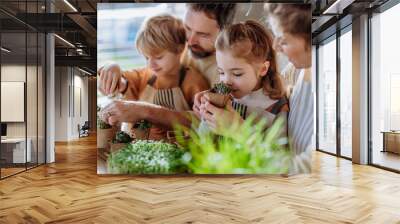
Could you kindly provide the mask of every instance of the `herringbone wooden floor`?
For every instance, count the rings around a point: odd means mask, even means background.
[[[56,163],[40,167],[7,179],[0,181],[0,223],[158,223],[373,223],[400,223],[400,175],[367,166],[352,165],[350,161],[340,159],[321,153],[315,153],[313,159],[314,172],[310,175],[300,175],[287,178],[275,176],[240,176],[144,177],[110,176],[104,177],[96,175],[96,146],[94,138],[86,138],[80,141],[56,145]]]

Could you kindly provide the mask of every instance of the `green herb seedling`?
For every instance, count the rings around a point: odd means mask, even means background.
[[[123,131],[119,131],[115,136],[115,138],[113,142],[114,143],[128,143],[132,141],[132,139],[129,134],[128,134]]]
[[[215,84],[213,88],[210,90],[211,92],[220,94],[225,95],[227,95],[232,92],[231,88],[222,82]]]

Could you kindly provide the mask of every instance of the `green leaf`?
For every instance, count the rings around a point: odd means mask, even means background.
[[[115,136],[115,140],[114,143],[128,143],[132,141],[132,139],[129,134],[126,133],[122,131],[118,131],[120,132],[117,132]]]
[[[196,132],[193,130],[188,131],[191,139],[177,138],[180,145],[185,145],[188,151],[185,155],[183,161],[189,169],[189,172],[197,174],[272,174],[278,174],[287,173],[289,168],[289,151],[286,144],[288,140],[279,136],[283,125],[283,120],[279,119],[267,130],[264,129],[267,121],[263,119],[256,121],[255,116],[250,116],[245,122],[239,125],[234,123],[231,127],[219,133],[221,136],[214,135],[210,132]],[[184,128],[177,126],[175,129],[177,133],[182,132]]]
[[[146,120],[142,120],[138,122],[137,122],[135,126],[139,129],[144,130],[149,129],[151,127],[151,123]]]
[[[215,84],[211,90],[211,92],[212,92],[225,95],[229,94],[232,91],[230,87],[226,85],[222,82]]]

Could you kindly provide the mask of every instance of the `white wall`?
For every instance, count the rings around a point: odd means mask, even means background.
[[[68,115],[69,117],[68,110],[68,102],[69,98],[68,93],[69,78],[67,74],[68,74],[68,67],[56,67],[55,70],[55,141],[68,141]]]
[[[67,141],[79,138],[78,128],[78,124],[82,126],[88,119],[88,78],[81,72],[78,69],[70,67],[56,67],[56,76],[55,107],[55,141]]]
[[[26,69],[24,64],[24,66],[20,65],[2,65],[1,68],[1,80],[4,81],[18,81],[25,82],[25,76],[26,72],[25,69]],[[25,137],[25,126],[26,126],[24,122],[10,122],[12,123],[7,123],[7,137]],[[7,108],[1,108],[1,110],[7,110]]]

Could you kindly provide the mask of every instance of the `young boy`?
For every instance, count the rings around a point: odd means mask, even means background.
[[[193,104],[194,95],[199,92],[208,89],[209,85],[206,79],[200,74],[192,68],[182,66],[180,60],[185,47],[186,39],[185,30],[181,20],[169,15],[159,15],[151,18],[145,21],[137,35],[136,42],[136,46],[138,50],[147,60],[147,67],[122,72],[122,76],[126,82],[121,91],[125,99],[143,101],[155,104],[160,106],[179,111],[186,111],[190,110]],[[160,140],[166,138],[166,128],[153,125],[150,131],[149,139]],[[114,69],[121,70],[117,64]],[[127,111],[127,113],[135,113],[135,111]]]

